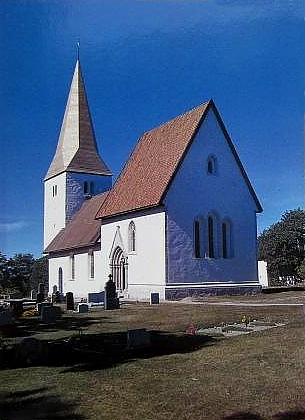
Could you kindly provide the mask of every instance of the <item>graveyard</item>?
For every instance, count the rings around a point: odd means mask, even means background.
[[[187,300],[153,305],[139,302],[123,302],[118,309],[105,310],[102,306],[91,306],[88,312],[76,308],[67,310],[67,303],[54,303],[58,315],[45,320],[37,312],[28,310],[15,321],[14,328],[1,331],[1,407],[6,419],[53,419],[97,420],[178,419],[186,420],[201,419],[305,419],[304,394],[304,292],[286,292],[252,297],[208,297],[195,301]],[[234,330],[247,329],[247,334],[232,334]],[[256,330],[253,325],[269,326],[270,328]],[[14,358],[6,357],[14,349]]]

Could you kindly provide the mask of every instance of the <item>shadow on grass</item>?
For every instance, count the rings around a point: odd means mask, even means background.
[[[178,353],[187,353],[195,351],[205,346],[215,345],[216,341],[213,337],[208,336],[177,334],[159,331],[150,331],[151,342],[151,346],[143,348],[128,348],[127,345],[126,333],[110,333],[92,334],[81,337],[72,346],[73,351],[70,351],[69,357],[70,367],[62,371],[62,373],[70,372],[89,371],[105,369],[121,364],[134,361],[137,359],[147,359],[159,356],[168,355]]]
[[[60,397],[56,395],[46,395],[45,392],[50,388],[46,387],[42,387],[40,388],[17,392],[0,393],[1,405],[1,418],[8,420],[85,420],[86,418],[82,415],[74,413],[76,403],[62,401]]]
[[[45,324],[40,322],[39,317],[20,318],[12,331],[12,333],[7,335],[14,337],[22,337],[34,335],[34,334],[44,332],[55,332],[61,330],[76,330],[87,327],[93,324],[96,324],[96,320],[92,318],[84,316],[80,317],[70,316],[64,316],[56,321],[56,323],[52,324]],[[101,320],[105,319],[105,316],[98,319]]]
[[[252,413],[247,411],[242,411],[231,414],[226,416],[221,419],[224,420],[304,420],[305,418],[305,411],[303,410],[296,410],[292,411],[289,411],[281,412],[271,416],[265,417],[263,417],[256,413]]]

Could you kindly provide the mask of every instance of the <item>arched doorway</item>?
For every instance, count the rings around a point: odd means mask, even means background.
[[[111,268],[112,278],[116,286],[118,292],[122,293],[127,290],[128,278],[127,276],[128,272],[128,268],[127,257],[124,257],[123,251],[120,247],[116,247],[113,253],[111,261]]]
[[[63,294],[63,271],[61,267],[60,267],[58,271],[58,290],[60,294]]]

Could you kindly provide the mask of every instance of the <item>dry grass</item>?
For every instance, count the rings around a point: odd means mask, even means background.
[[[206,327],[218,325],[222,322],[239,322],[245,314],[260,321],[275,322],[287,322],[286,326],[247,335],[211,341],[198,348],[189,349],[184,352],[174,351],[169,354],[153,355],[128,359],[103,367],[88,363],[82,367],[71,364],[67,366],[48,366],[6,370],[2,371],[0,389],[5,397],[1,420],[49,419],[56,420],[158,420],[245,419],[249,420],[276,419],[280,420],[305,419],[304,390],[304,319],[301,307],[280,306],[243,308],[239,307],[194,305],[190,304],[171,303],[154,306],[142,304],[125,305],[118,311],[93,310],[89,315],[67,315],[67,324],[63,323],[59,329],[42,331],[27,319],[22,321],[30,334],[43,338],[56,338],[72,334],[71,326],[76,329],[81,325],[86,333],[114,332],[134,328],[143,328],[173,332],[183,332],[191,322],[197,327]],[[300,295],[289,293],[289,300]]]

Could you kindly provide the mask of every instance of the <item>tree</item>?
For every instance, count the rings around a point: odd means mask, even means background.
[[[17,254],[11,258],[7,261],[7,265],[10,287],[16,289],[24,296],[29,293],[30,289],[30,279],[33,267],[35,260],[32,254]]]
[[[305,258],[305,211],[300,209],[295,210],[286,211],[282,216],[279,222],[275,223],[263,232],[258,238],[259,254],[259,259],[267,261],[268,265],[268,272],[274,283],[280,283],[280,277],[287,277],[300,278],[300,268]]]
[[[43,283],[45,287],[45,290],[47,293],[48,289],[48,258],[45,256],[35,260],[33,265],[31,274],[30,279],[30,285],[29,283],[30,290],[34,289],[38,290],[38,285],[39,283]]]

